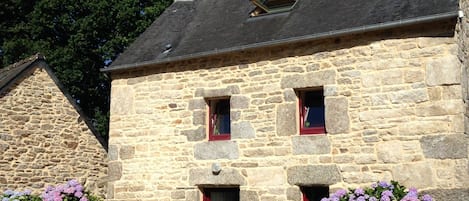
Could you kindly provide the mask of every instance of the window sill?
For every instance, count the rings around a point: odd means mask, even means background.
[[[300,135],[304,135],[319,134],[326,134],[326,132],[325,127],[313,127],[311,128],[301,128],[300,131]]]

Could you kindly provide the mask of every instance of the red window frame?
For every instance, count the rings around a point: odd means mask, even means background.
[[[325,119],[322,119],[322,125],[313,127],[305,127],[305,121],[307,110],[305,106],[304,105],[305,103],[306,93],[314,93],[314,96],[317,96],[323,98],[320,100],[312,100],[315,101],[319,101],[315,104],[321,103],[323,108],[321,109],[325,110],[324,102],[323,89],[321,88],[322,89],[302,90],[298,91],[299,99],[298,104],[299,102],[299,119],[300,135],[319,134],[324,134],[326,133],[325,124]],[[322,117],[325,114],[321,114]]]
[[[220,116],[219,111],[220,113],[221,109],[216,107],[229,107],[224,109],[225,113],[228,112],[228,114],[223,114],[225,119],[226,117],[230,118],[230,98],[228,97],[229,98],[224,98],[212,99],[208,100],[209,110],[209,119],[208,123],[209,133],[209,141],[231,140],[231,131],[230,129],[231,119],[229,119],[228,128],[229,132],[217,133],[215,133],[216,125],[219,120],[218,117]]]
[[[239,201],[239,187],[235,187],[237,188],[209,188],[203,189],[203,201],[212,201],[211,195],[213,192],[222,193],[226,193],[231,194],[232,198],[231,196],[227,201],[231,201],[235,200]]]
[[[303,201],[320,201],[322,198],[330,196],[329,195],[329,187],[325,186],[309,186],[307,187],[300,187],[300,189],[302,193]]]

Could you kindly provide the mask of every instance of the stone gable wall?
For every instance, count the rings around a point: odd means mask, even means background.
[[[61,184],[70,179],[76,178],[92,191],[104,193],[105,182],[103,180],[107,174],[107,155],[105,150],[55,83],[44,68],[34,68],[30,75],[19,81],[7,91],[0,95],[0,192],[7,189],[13,189],[17,190],[30,189],[37,193],[42,192],[46,186]]]
[[[454,22],[375,32],[333,39],[287,45],[156,66],[130,72],[114,73],[112,82],[109,160],[109,200],[153,200],[200,201],[200,188],[207,186],[239,186],[242,201],[301,200],[299,185],[328,185],[331,189],[363,186],[379,180],[397,180],[405,185],[427,190],[461,189],[454,192],[466,192],[469,180],[467,138],[464,134],[464,105],[461,81],[461,63],[458,59],[458,46],[454,31]],[[293,89],[324,86],[327,135],[299,136],[297,115],[297,97]],[[232,139],[228,141],[207,141],[207,106],[204,98],[231,96],[231,121]],[[222,170],[218,175],[212,173],[212,165],[219,165]]]

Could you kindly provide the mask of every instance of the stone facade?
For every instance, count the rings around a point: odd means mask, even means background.
[[[239,186],[241,201],[301,200],[299,186],[324,185],[332,189],[364,186],[379,180],[397,180],[403,184],[443,195],[447,188],[464,200],[469,183],[468,154],[468,138],[465,132],[465,99],[463,93],[462,64],[458,56],[460,38],[455,34],[453,21],[347,36],[338,38],[292,44],[166,64],[133,71],[114,72],[112,84],[109,159],[109,200],[201,200],[200,189],[206,186]],[[298,100],[295,89],[323,86],[325,98],[327,135],[299,135],[298,122]],[[231,100],[231,121],[232,139],[228,141],[208,141],[207,132],[208,119],[206,98],[228,96]],[[212,174],[212,165],[220,165],[221,174]]]
[[[29,67],[24,75],[20,75],[16,82],[0,94],[0,191],[11,189],[19,190],[30,189],[37,193],[42,192],[46,186],[60,184],[70,179],[76,178],[90,190],[97,193],[104,193],[107,170],[107,156],[105,148],[100,143],[70,101],[58,86],[54,76],[44,63],[38,62]]]

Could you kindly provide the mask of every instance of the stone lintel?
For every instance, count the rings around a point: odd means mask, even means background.
[[[331,185],[337,183],[341,181],[341,176],[338,169],[336,165],[310,165],[306,166],[296,166],[292,167],[287,170],[288,183],[292,185],[304,186],[313,185]]]
[[[234,94],[240,94],[240,90],[238,86],[234,85],[233,86],[229,86],[224,88],[208,89],[204,88],[200,88],[196,89],[195,96],[196,97],[210,98],[225,97],[231,96]]]
[[[225,167],[221,167],[221,172],[217,175],[212,173],[211,168],[205,168],[189,169],[189,185],[196,186],[238,186],[245,185],[246,181],[239,171],[235,169]]]
[[[292,139],[293,154],[295,155],[306,154],[327,154],[331,153],[331,145],[329,140],[327,136],[322,134],[320,135],[309,135],[293,136]]]
[[[237,143],[233,141],[228,140],[226,141],[214,141],[202,142],[195,145],[194,150],[194,155],[196,159],[201,160],[225,159],[235,159],[239,158],[238,144]]]
[[[327,84],[335,84],[335,80],[336,74],[334,70],[324,70],[326,71],[313,72],[305,74],[289,75],[282,78],[281,83],[281,87],[282,89],[289,88],[297,89],[302,88],[306,88],[323,86]]]
[[[456,134],[452,135],[447,135],[425,136],[421,138],[420,143],[424,154],[426,158],[449,159],[456,159],[467,158],[468,156],[467,140],[467,136],[460,134]]]

